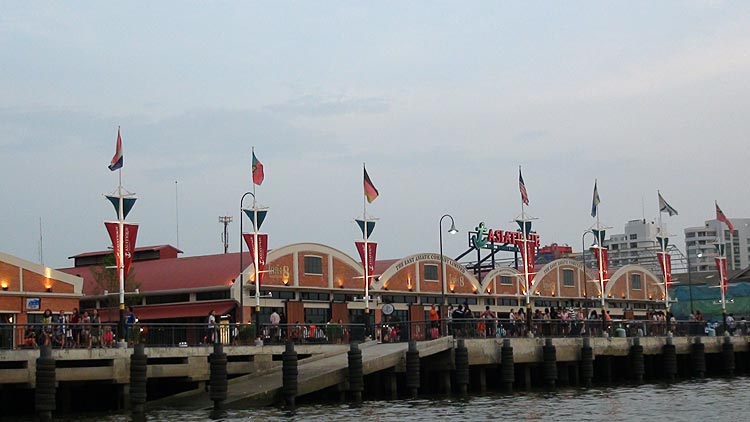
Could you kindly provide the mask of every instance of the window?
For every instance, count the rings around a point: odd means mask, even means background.
[[[637,248],[638,246],[637,242],[631,242],[629,245],[630,248]]]
[[[437,296],[424,296],[420,297],[420,303],[425,304],[441,304],[442,302],[442,298]]]
[[[639,274],[631,274],[631,289],[636,290],[642,290],[642,284],[641,275]]]
[[[328,293],[308,292],[301,292],[300,295],[301,300],[306,301],[329,301],[329,297],[330,297]]]
[[[487,298],[486,297],[484,305],[494,306],[495,304],[496,303],[494,298]]]
[[[304,256],[304,273],[308,275],[323,275],[322,257],[318,256]]]
[[[632,240],[636,240],[637,238],[637,234],[630,234],[629,239]]]
[[[438,281],[438,265],[432,264],[425,264],[424,267],[424,275],[425,281]]]
[[[318,324],[323,324],[329,321],[330,319],[328,315],[328,309],[324,308],[304,308],[305,322],[310,322]]]
[[[212,300],[229,299],[230,293],[228,289],[226,290],[212,291],[196,293],[196,301]]]
[[[513,277],[511,276],[501,276],[500,279],[500,284],[503,285],[512,285],[513,283]]]
[[[571,287],[575,286],[574,273],[574,271],[569,269],[563,269],[563,286],[570,287]]]
[[[686,234],[687,239],[688,238],[692,238],[696,236],[696,233],[694,232],[690,232]]]

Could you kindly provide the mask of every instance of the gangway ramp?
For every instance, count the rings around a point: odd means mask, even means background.
[[[301,362],[298,367],[298,397],[344,383],[347,379],[348,363],[348,353],[343,353],[338,355],[307,363]],[[282,384],[281,369],[259,377],[248,377],[241,382],[237,382],[230,386],[226,403],[227,407],[238,408],[254,405],[270,404],[280,399]],[[370,374],[392,368],[397,370],[404,366],[406,352],[408,348],[408,343],[381,343],[369,342],[361,345],[363,368],[364,375]],[[417,348],[421,358],[443,352],[452,348],[454,343],[452,336],[429,341],[417,342]]]

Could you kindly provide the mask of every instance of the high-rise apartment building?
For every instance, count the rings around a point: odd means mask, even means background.
[[[614,267],[621,267],[630,264],[637,264],[642,265],[659,275],[661,271],[656,254],[659,250],[657,239],[659,232],[659,227],[657,223],[643,219],[628,221],[624,228],[624,233],[611,235],[606,241],[605,245],[609,250],[609,257],[610,265]],[[673,271],[676,270],[677,262],[676,257],[673,257]],[[666,225],[662,225],[666,233]]]
[[[729,218],[734,227],[734,232],[730,233],[726,224],[715,219],[705,221],[705,226],[685,228],[685,237],[687,256],[691,271],[715,271],[716,267],[714,259],[718,254],[715,245],[719,242],[724,243],[728,270],[738,270],[750,266],[750,218]]]

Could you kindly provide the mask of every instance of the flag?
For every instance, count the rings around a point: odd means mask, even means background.
[[[118,128],[118,132],[116,146],[116,151],[114,155],[108,168],[112,171],[122,168],[123,163],[122,143],[119,126]]]
[[[596,218],[598,207],[599,202],[600,204],[600,200],[597,187],[597,183],[595,179],[595,184],[593,194],[592,206],[591,211],[591,216]]]
[[[678,214],[677,210],[668,204],[661,195],[662,194],[658,193],[659,204],[660,212],[664,212],[668,213],[669,216],[678,215]]]
[[[726,224],[731,234],[734,230],[734,228],[732,223],[731,222],[725,215],[718,205],[718,204],[715,200],[716,214],[716,219]]]
[[[364,170],[364,193],[367,199],[368,203],[372,203],[380,194],[371,181],[365,167]]]
[[[257,158],[253,149],[252,156],[252,175],[253,183],[260,186],[264,180],[264,169],[263,165]]]
[[[529,200],[527,192],[523,178],[521,173],[521,169],[519,165],[519,187],[521,195],[522,202],[526,205],[529,205]]]

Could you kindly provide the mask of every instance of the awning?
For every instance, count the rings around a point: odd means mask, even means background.
[[[207,317],[210,311],[214,310],[216,316],[218,317],[229,312],[235,308],[238,304],[233,300],[226,300],[222,301],[196,302],[138,306],[134,306],[133,311],[136,317],[140,321],[148,321],[170,319],[179,319],[197,317]],[[119,319],[117,310],[113,309],[111,313],[104,310],[100,311],[102,322],[116,321]]]

